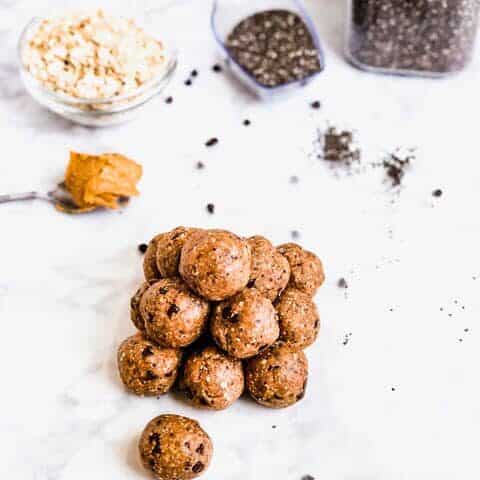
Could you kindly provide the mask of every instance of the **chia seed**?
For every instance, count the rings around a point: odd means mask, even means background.
[[[232,31],[226,40],[226,46],[234,60],[261,85],[268,87],[274,87],[296,81],[303,80],[320,71],[319,51],[307,26],[300,16],[287,10],[269,10],[259,12],[242,20]]]

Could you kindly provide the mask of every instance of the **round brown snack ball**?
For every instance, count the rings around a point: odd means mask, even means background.
[[[280,339],[284,341],[296,350],[301,350],[313,344],[317,337],[320,326],[320,318],[317,309],[310,296],[296,289],[289,287],[284,291],[275,307],[278,315],[280,330]]]
[[[214,301],[219,301],[229,297],[240,291],[247,285],[250,274],[250,265],[251,261],[250,250],[246,241],[229,232],[221,230],[200,230],[190,234],[186,240],[181,253],[179,269],[181,275],[187,284],[202,297]]]
[[[140,311],[145,323],[146,332],[148,337],[163,346],[176,348],[186,346],[192,343],[200,336],[204,329],[209,311],[209,303],[193,294],[182,280],[178,278],[160,280],[149,287],[142,297],[140,304]]]
[[[319,258],[311,252],[305,250],[295,243],[288,243],[278,247],[278,251],[287,258],[291,269],[291,273],[289,285],[300,290],[310,296],[314,296],[319,287],[323,284],[325,277],[323,266]]]
[[[130,304],[130,313],[131,319],[136,328],[140,331],[145,332],[145,323],[140,313],[140,302],[143,295],[150,286],[152,284],[147,281],[140,286],[134,295],[131,299]]]
[[[211,333],[218,346],[232,356],[240,359],[252,357],[275,342],[279,335],[279,326],[276,312],[271,302],[255,289],[246,289],[234,297],[216,305],[211,324]]]
[[[280,342],[258,356],[247,361],[245,366],[246,388],[255,401],[265,406],[273,408],[281,408],[289,406],[302,399],[305,393],[308,375],[308,361],[303,351],[296,351],[284,343]]]
[[[158,416],[149,422],[142,433],[139,443],[139,451],[141,460],[145,468],[152,473],[158,480],[190,480],[200,475],[206,471],[210,463],[213,453],[213,446],[210,438],[206,432],[202,429],[197,421],[178,415],[167,414]]]
[[[249,279],[248,287],[254,287],[270,300],[273,301],[278,297],[285,288],[288,283],[290,275],[290,266],[287,259],[274,248],[270,241],[261,236],[255,236],[248,239],[247,241],[251,249],[251,254],[252,258],[250,279]]]
[[[166,278],[178,276],[178,269],[181,251],[186,239],[189,234],[198,229],[188,228],[180,226],[167,233],[161,235],[157,242],[156,255],[156,265],[162,277]]]
[[[166,393],[172,386],[176,379],[181,358],[181,351],[177,349],[159,347],[148,339],[141,333],[137,334],[125,340],[120,346],[118,352],[117,359],[120,376],[127,389],[138,395],[152,395],[156,396]]]
[[[180,383],[180,389],[184,391],[188,399],[198,406],[202,406],[216,410],[221,410],[227,408],[239,398],[243,392],[244,388],[244,375],[241,361],[233,358],[222,352],[215,346],[209,346],[204,349],[191,355],[186,361],[183,368],[183,373]]]
[[[162,278],[157,266],[156,258],[157,250],[157,243],[164,234],[159,234],[152,239],[149,243],[146,251],[144,255],[143,264],[143,268],[146,281],[153,281]]]

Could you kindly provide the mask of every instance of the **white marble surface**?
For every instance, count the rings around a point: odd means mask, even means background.
[[[182,54],[180,70],[168,93],[175,97],[172,106],[159,100],[151,114],[130,124],[113,129],[91,130],[70,124],[39,108],[23,91],[15,66],[15,42],[22,24],[39,10],[42,2],[0,0],[0,191],[46,190],[60,180],[71,148],[89,152],[115,150],[137,159],[145,167],[141,196],[122,212],[76,217],[63,216],[43,202],[0,206],[0,318],[3,326],[0,353],[0,478],[12,480],[121,480],[146,478],[135,458],[136,440],[145,423],[160,412],[174,412],[196,417],[215,440],[214,462],[204,478],[232,480],[266,479],[299,480],[308,473],[321,480],[448,479],[474,480],[480,477],[479,455],[480,397],[478,376],[480,296],[480,165],[478,154],[479,57],[464,74],[442,81],[383,77],[364,74],[347,65],[341,55],[344,1],[318,0],[309,2],[325,44],[328,68],[316,83],[283,101],[263,105],[235,85],[226,75],[209,71],[217,56],[208,25],[209,1],[183,1],[169,12],[169,24],[175,28]],[[302,402],[287,410],[271,411],[243,399],[226,412],[214,413],[195,410],[174,396],[146,400],[126,394],[116,374],[115,355],[119,342],[133,332],[128,313],[128,299],[141,279],[141,259],[136,246],[156,233],[179,224],[229,228],[244,234],[263,233],[279,243],[289,240],[291,229],[300,231],[301,242],[318,253],[326,264],[328,280],[317,298],[324,326],[318,343],[308,351],[311,372],[308,394]],[[398,196],[387,190],[380,170],[339,177],[311,154],[316,128],[330,122],[357,128],[366,163],[380,160],[383,153],[401,145],[418,147],[417,158]],[[183,82],[193,67],[201,73],[191,88],[183,86]],[[214,135],[221,141],[214,149],[206,149],[203,142]],[[350,283],[347,295],[335,285],[341,276]],[[433,204],[431,194],[434,188],[443,188],[444,196]],[[204,210],[208,201],[217,205],[213,217]],[[313,112],[308,103],[321,99],[322,109]],[[197,160],[207,164],[203,172],[194,169]],[[299,175],[298,185],[289,184],[290,175]],[[240,124],[245,117],[253,122],[248,129]],[[347,333],[352,334],[347,345],[342,344]],[[134,2],[140,11],[147,2]]]

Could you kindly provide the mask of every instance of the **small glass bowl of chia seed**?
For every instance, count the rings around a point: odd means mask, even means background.
[[[250,2],[243,0],[214,0],[211,18],[211,27],[221,53],[234,75],[260,98],[266,99],[278,94],[291,91],[312,81],[325,67],[324,56],[317,31],[309,15],[300,0],[257,0]]]

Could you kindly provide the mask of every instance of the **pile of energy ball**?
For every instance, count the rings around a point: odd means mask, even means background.
[[[320,325],[319,315],[312,298],[325,279],[322,263],[317,256],[294,243],[287,243],[276,248],[265,237],[257,236],[244,239],[228,231],[178,227],[170,232],[159,234],[150,241],[144,257],[145,280],[131,300],[131,319],[139,332],[121,343],[118,353],[118,365],[121,378],[128,390],[138,395],[158,396],[170,390],[178,378],[178,387],[193,405],[214,410],[226,409],[241,396],[245,388],[256,402],[271,408],[288,407],[304,397],[309,366],[303,350],[316,340]],[[161,480],[194,478],[208,467],[212,453],[212,445],[208,436],[194,420],[174,415],[163,415],[151,421],[144,430],[139,445],[142,464]]]

